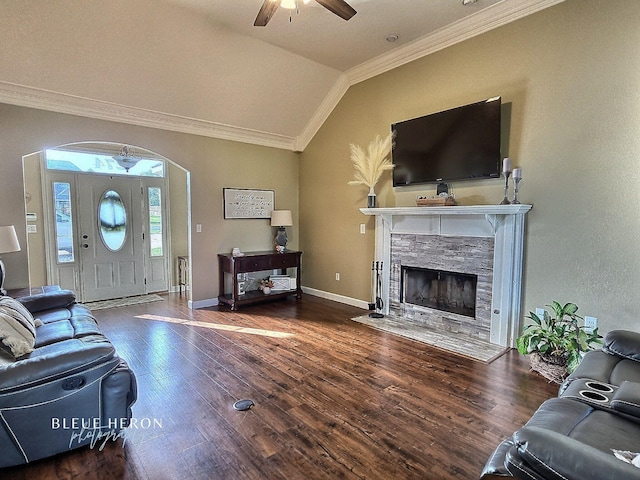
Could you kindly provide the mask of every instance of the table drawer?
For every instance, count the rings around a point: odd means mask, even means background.
[[[246,257],[239,257],[235,259],[236,265],[236,270],[239,272],[247,272],[265,270],[269,270],[273,268],[270,261],[271,256],[250,256]]]
[[[298,254],[290,253],[292,254],[282,253],[271,257],[271,268],[276,269],[282,269],[292,267],[296,267],[298,263]]]

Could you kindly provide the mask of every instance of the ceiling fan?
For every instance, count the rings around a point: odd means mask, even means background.
[[[319,4],[345,20],[348,20],[358,12],[343,0],[316,0]],[[257,16],[254,22],[254,26],[266,26],[271,19],[278,7],[286,3],[281,0],[265,0],[259,11]],[[293,4],[297,6],[297,1]]]

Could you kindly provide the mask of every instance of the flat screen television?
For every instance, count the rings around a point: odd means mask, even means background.
[[[393,186],[397,187],[430,183],[445,183],[453,181],[499,178],[501,173],[501,97],[495,97],[490,99],[440,112],[392,124],[391,128],[394,138],[392,150],[393,174]]]

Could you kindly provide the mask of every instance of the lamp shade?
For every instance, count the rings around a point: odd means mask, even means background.
[[[274,210],[271,214],[271,226],[280,227],[289,226],[293,226],[292,219],[292,214],[290,210]]]
[[[0,253],[5,253],[16,252],[21,250],[15,229],[13,225],[9,226],[0,226]]]

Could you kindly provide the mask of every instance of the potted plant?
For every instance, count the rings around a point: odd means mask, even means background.
[[[270,294],[272,289],[274,285],[273,280],[272,282],[269,278],[261,280],[260,284],[260,288],[263,292],[265,294]]]
[[[522,354],[531,356],[531,368],[551,381],[561,383],[568,374],[574,371],[579,364],[584,354],[602,341],[597,328],[592,331],[588,331],[578,322],[583,318],[577,315],[578,306],[573,303],[561,304],[554,300],[551,305],[545,305],[551,309],[551,313],[545,309],[543,317],[531,312],[528,317],[534,322],[525,327],[521,336],[516,339],[517,350]]]

